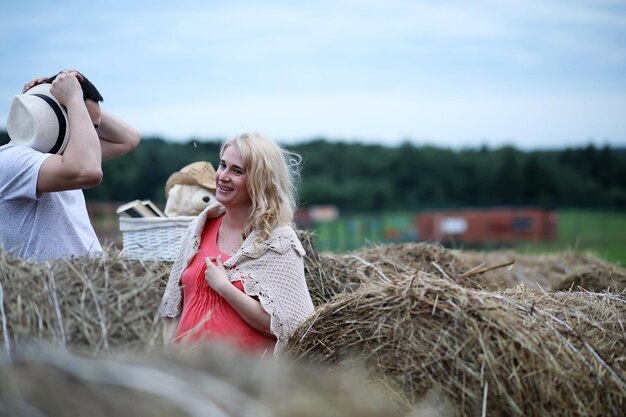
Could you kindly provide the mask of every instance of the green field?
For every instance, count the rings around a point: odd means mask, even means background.
[[[626,266],[626,213],[606,211],[558,210],[558,238],[554,241],[528,244],[521,242],[508,247],[523,253],[534,254],[575,250],[590,251],[607,260]],[[419,240],[419,234],[415,224],[416,212],[386,212],[369,215],[343,215],[336,221],[313,224],[310,228],[315,234],[315,246],[318,251],[346,252],[368,245],[383,243],[415,242]],[[101,210],[101,213],[91,212],[92,221],[101,240],[122,244],[117,217],[112,210]],[[487,249],[500,249],[492,247]]]
[[[575,250],[590,251],[605,259],[626,266],[626,213],[605,211],[558,210],[558,238],[554,241],[528,244],[522,242],[514,244],[511,248],[522,253],[532,254]],[[416,241],[419,235],[414,221],[417,213],[385,213],[374,215],[341,216],[337,221],[315,224],[312,229],[316,233],[315,242],[317,250],[339,252],[352,250],[369,244]],[[500,249],[491,247],[488,249]]]
[[[559,212],[558,231],[558,237],[556,241],[536,244],[517,244],[515,249],[525,253],[540,253],[570,250],[591,251],[603,258],[626,267],[626,213],[620,212],[587,211],[573,210],[563,210]]]

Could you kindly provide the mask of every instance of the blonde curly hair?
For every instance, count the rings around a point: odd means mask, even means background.
[[[223,143],[220,152],[220,159],[223,155],[225,150],[231,145],[236,146],[240,153],[247,178],[247,190],[252,201],[249,216],[244,227],[244,232],[247,237],[254,230],[259,234],[259,242],[269,239],[272,230],[279,226],[287,224],[292,226],[296,207],[296,192],[300,171],[301,158],[298,154],[288,151],[267,136],[257,133],[245,133],[229,139]]]

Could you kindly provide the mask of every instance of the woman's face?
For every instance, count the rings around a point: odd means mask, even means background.
[[[225,149],[216,172],[216,198],[222,205],[231,207],[242,206],[249,207],[251,204],[251,199],[247,190],[247,177],[243,167],[243,164],[239,150],[237,146],[231,145]]]

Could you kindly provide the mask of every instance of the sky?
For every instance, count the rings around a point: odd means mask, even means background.
[[[335,141],[371,143],[393,146],[409,141],[415,144],[455,148],[496,147],[510,145],[527,150],[594,145],[626,146],[626,0],[478,0],[474,1],[452,0],[426,1],[411,0],[223,1],[69,1],[13,0],[0,3],[0,129],[5,127],[12,97],[32,78],[53,74],[66,67],[80,70],[96,85],[104,97],[102,106],[138,128],[144,136],[159,136],[168,140],[221,139],[247,131],[262,132],[286,144],[322,137]]]

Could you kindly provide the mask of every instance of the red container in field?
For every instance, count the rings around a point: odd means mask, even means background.
[[[418,215],[416,220],[420,240],[472,244],[511,243],[518,241],[538,241],[555,239],[557,235],[557,226],[558,216],[555,211],[535,208],[487,208],[483,209],[467,209],[448,211],[438,211],[426,212]]]

